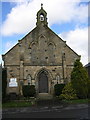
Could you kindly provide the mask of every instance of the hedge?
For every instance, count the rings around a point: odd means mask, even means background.
[[[36,93],[35,86],[33,85],[23,85],[22,90],[24,98],[25,97],[34,97]]]

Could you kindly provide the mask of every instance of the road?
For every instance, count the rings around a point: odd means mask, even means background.
[[[29,108],[20,108],[16,109],[18,108],[15,109],[11,108],[13,109],[8,109],[4,110],[6,109],[3,110],[3,115],[2,113],[3,118],[61,118],[61,119],[65,118],[63,119],[67,118],[65,119],[69,118],[69,119],[71,118],[72,120],[76,119],[74,120],[88,120],[89,118],[88,114],[90,107],[90,106],[83,104],[81,105],[70,105],[65,107],[61,106],[54,106],[50,107],[46,106],[42,107],[31,108],[27,107]]]

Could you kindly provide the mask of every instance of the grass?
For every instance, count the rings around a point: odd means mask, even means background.
[[[30,101],[9,101],[11,102],[7,102],[2,104],[2,108],[12,108],[15,107],[13,108],[18,107],[27,107],[32,106],[36,103],[34,103]]]
[[[81,104],[90,103],[90,99],[78,99],[76,100],[61,100],[65,103],[74,104]]]

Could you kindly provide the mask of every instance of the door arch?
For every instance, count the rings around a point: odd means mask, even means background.
[[[38,85],[39,93],[48,93],[48,76],[46,71],[41,71],[38,76]]]

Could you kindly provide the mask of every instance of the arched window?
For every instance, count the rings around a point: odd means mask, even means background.
[[[49,59],[49,62],[53,64],[54,62],[55,64],[55,54],[54,53],[55,47],[53,43],[49,43],[48,46]]]
[[[57,84],[60,83],[60,76],[58,74],[56,77]]]
[[[32,83],[31,76],[29,75],[31,74],[27,75],[27,81],[28,85],[31,85]]]
[[[39,58],[42,63],[42,64],[47,62],[46,56],[47,58],[48,56],[47,49],[48,47],[47,40],[45,36],[43,35],[41,35],[39,39]]]
[[[40,21],[44,21],[44,15],[41,14],[40,17]]]
[[[38,62],[36,61],[37,59],[37,47],[36,43],[33,43],[31,47],[31,61],[34,63]]]

